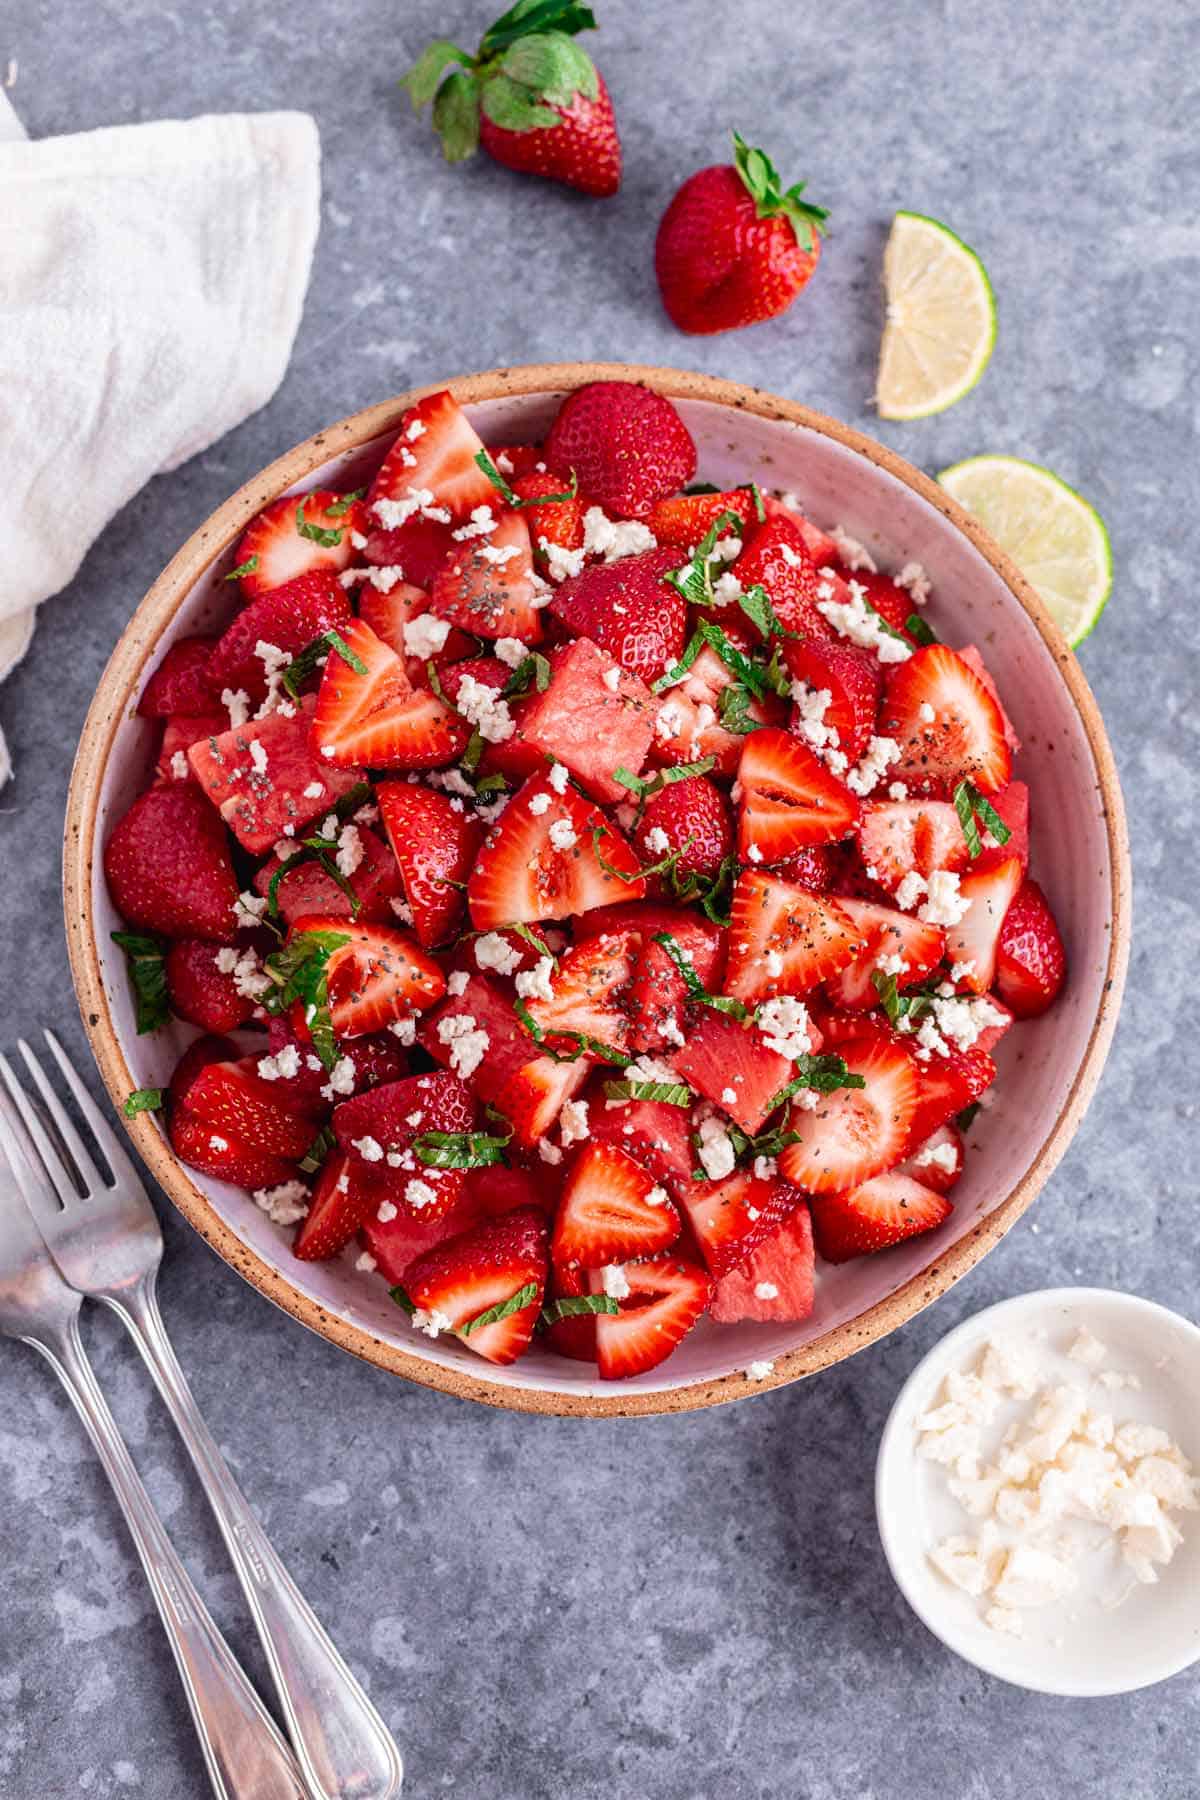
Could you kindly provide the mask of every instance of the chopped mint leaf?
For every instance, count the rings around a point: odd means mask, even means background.
[[[298,505],[296,516],[296,528],[299,534],[323,547],[330,548],[339,546],[343,540],[343,532],[341,528],[325,529],[306,520],[304,511],[306,502],[303,498]]]
[[[145,1088],[135,1090],[127,1097],[122,1109],[124,1116],[130,1119],[145,1111],[156,1111],[162,1109],[164,1102],[165,1090],[161,1088]]]
[[[922,646],[932,645],[938,642],[936,635],[920,614],[914,611],[908,615],[905,621],[905,632]]]
[[[556,963],[556,958],[543,938],[533,931],[526,923],[516,923],[506,928],[536,951],[541,956],[547,957],[552,963]]]
[[[354,504],[365,497],[367,489],[363,487],[349,492],[341,496],[326,509],[329,516],[336,517],[343,517]]]
[[[537,1281],[533,1281],[524,1286],[508,1299],[493,1306],[458,1328],[460,1335],[465,1338],[478,1329],[503,1320],[536,1302],[539,1290]]]
[[[795,1059],[798,1074],[772,1097],[767,1110],[773,1111],[803,1088],[810,1088],[823,1093],[829,1093],[841,1088],[863,1089],[866,1084],[862,1075],[850,1072],[843,1058],[832,1054],[812,1054],[806,1053]]]
[[[538,693],[544,693],[550,685],[551,671],[549,661],[541,652],[530,651],[513,670],[501,691],[501,698],[507,699],[524,695],[533,685]]]
[[[964,1134],[970,1130],[982,1108],[981,1102],[977,1100],[971,1102],[958,1113],[955,1121],[958,1128]]]
[[[545,1304],[539,1319],[539,1326],[544,1329],[566,1318],[598,1314],[617,1315],[620,1309],[617,1300],[605,1294],[590,1294],[574,1296],[561,1296]]]
[[[748,688],[740,682],[732,682],[721,690],[718,702],[720,724],[725,729],[738,735],[747,735],[761,727],[762,721],[755,718],[748,710],[753,696]]]
[[[264,970],[275,984],[275,991],[268,995],[264,1003],[269,1012],[283,1013],[297,998],[304,1003],[306,1023],[312,1036],[314,1049],[327,1069],[331,1069],[339,1058],[330,1017],[327,982],[329,961],[334,952],[351,943],[349,932],[333,930],[301,930],[294,938],[265,960]]]
[[[329,1152],[335,1147],[336,1140],[330,1127],[324,1126],[309,1146],[299,1164],[300,1171],[307,1174],[314,1173],[320,1168]]]
[[[112,940],[124,951],[128,970],[133,985],[136,1005],[136,1030],[139,1035],[154,1032],[167,1023],[170,1015],[165,967],[166,941],[151,934],[120,931],[111,933]]]
[[[227,581],[233,581],[254,573],[259,569],[260,557],[255,553],[246,560],[229,571],[223,579]]]
[[[393,1286],[389,1288],[390,1298],[411,1318],[417,1309],[414,1303],[403,1288],[399,1286]]]
[[[473,1132],[450,1133],[437,1131],[422,1132],[413,1140],[412,1149],[423,1164],[436,1169],[472,1169],[505,1163],[505,1148],[513,1135],[511,1129],[505,1137]]]
[[[958,783],[953,792],[953,802],[967,845],[969,858],[974,859],[982,853],[983,847],[979,825],[990,833],[1001,848],[1011,839],[1011,831],[986,797],[967,779]]]
[[[691,1106],[694,1097],[691,1090],[686,1084],[642,1081],[623,1079],[604,1081],[605,1098],[616,1100],[633,1100],[665,1103],[680,1107]]]
[[[518,496],[486,450],[476,453],[474,460],[489,480],[498,490],[508,506],[515,509],[564,503],[574,499],[578,491],[578,480],[573,473],[570,486],[566,489],[547,494],[528,497]]]

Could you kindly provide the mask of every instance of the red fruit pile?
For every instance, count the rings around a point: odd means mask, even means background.
[[[925,579],[862,573],[862,548],[752,487],[687,494],[695,448],[672,404],[644,387],[608,381],[569,396],[542,446],[485,446],[447,391],[414,405],[367,492],[274,502],[235,551],[245,603],[220,637],[176,643],[146,685],[140,711],[164,722],[157,779],[114,827],[104,857],[145,1029],[174,1014],[207,1032],[183,1056],[164,1102],[171,1144],[192,1167],[248,1188],[309,1260],[355,1251],[431,1338],[447,1333],[492,1362],[511,1362],[533,1339],[621,1379],[652,1369],[707,1312],[715,1322],[802,1320],[813,1305],[814,1264],[885,1250],[946,1220],[970,1114],[997,1074],[991,1052],[1011,1023],[1049,1007],[1065,979],[1063,947],[1043,890],[1028,877],[1029,792],[1011,776],[1016,739],[979,653],[936,642],[916,603]]]

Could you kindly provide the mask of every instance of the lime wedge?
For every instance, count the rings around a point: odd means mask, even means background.
[[[1072,647],[1080,643],[1092,630],[1108,599],[1112,584],[1111,550],[1106,526],[1092,506],[1049,470],[1009,455],[984,455],[965,460],[941,472],[937,480],[954,499],[975,515],[1031,582]]]
[[[976,255],[945,225],[917,213],[897,212],[884,253],[883,274],[886,298],[886,319],[881,347],[876,399],[881,418],[909,420],[940,412],[962,398],[977,382],[991,357],[996,331],[995,303],[986,271]]]

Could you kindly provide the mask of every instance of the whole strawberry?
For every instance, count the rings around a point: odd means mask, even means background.
[[[621,181],[621,150],[610,94],[590,57],[572,40],[575,33],[596,27],[592,10],[568,0],[520,0],[486,32],[474,57],[447,40],[433,41],[401,81],[417,110],[432,102],[432,121],[449,162],[467,160],[479,145],[505,167],[555,180],[600,198],[616,193]]]
[[[783,191],[776,168],[761,150],[748,147],[736,132],[734,165],[717,165],[697,171],[676,193],[660,222],[655,251],[656,274],[665,308],[675,325],[692,334],[711,334],[763,321],[786,310],[809,281],[819,259],[826,210],[803,199],[803,182]]]

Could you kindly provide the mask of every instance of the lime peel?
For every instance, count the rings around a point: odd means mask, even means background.
[[[884,254],[883,274],[887,307],[875,397],[881,418],[909,421],[942,411],[963,397],[978,382],[993,352],[996,334],[996,308],[990,281],[979,257],[943,223],[923,215],[902,210],[895,215]]]

